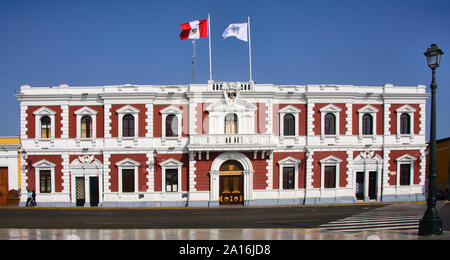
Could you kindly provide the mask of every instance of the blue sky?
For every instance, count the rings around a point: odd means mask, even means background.
[[[450,0],[325,0],[307,1],[267,0],[187,1],[165,0],[145,1],[95,0],[59,1],[0,0],[0,113],[9,123],[0,125],[0,136],[20,136],[19,103],[12,95],[21,85],[42,86],[56,86],[64,83],[72,86],[120,84],[189,84],[191,79],[192,42],[179,40],[180,24],[197,19],[204,19],[211,13],[213,56],[213,79],[227,81],[248,81],[248,49],[246,43],[233,38],[223,40],[221,35],[229,23],[245,22],[251,16],[253,68],[253,80],[258,83],[291,84],[333,84],[382,85],[389,83],[396,85],[430,85],[431,75],[423,53],[433,43],[437,43],[445,53],[437,72],[438,94],[438,138],[450,137],[450,122],[448,118],[450,90]],[[197,43],[197,83],[206,83],[209,78],[208,39],[202,38]]]

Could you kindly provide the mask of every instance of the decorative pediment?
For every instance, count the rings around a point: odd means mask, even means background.
[[[90,108],[86,106],[83,107],[79,109],[74,112],[77,115],[96,115],[98,112],[97,111]]]
[[[358,113],[377,113],[379,110],[374,107],[370,105],[367,105],[358,110]]]
[[[324,107],[319,110],[321,112],[340,112],[342,109],[332,104],[330,104]]]
[[[417,112],[415,111],[417,110],[412,107],[408,105],[404,105],[397,109],[396,110],[397,113],[412,113]]]
[[[399,157],[395,159],[395,161],[400,162],[409,162],[417,160],[417,158],[411,155],[407,154],[404,155]]]
[[[125,159],[124,159],[116,163],[116,166],[119,167],[139,167],[141,163],[138,162],[134,160],[127,158]]]
[[[212,104],[207,107],[205,111],[212,112],[226,112],[247,111],[252,111],[252,112],[257,110],[257,107],[251,103],[247,101],[240,99],[233,103],[233,104],[230,108],[230,106],[227,102],[223,100]]]
[[[117,113],[120,114],[135,114],[139,113],[140,110],[130,105],[127,105],[121,108],[116,110]]]
[[[289,156],[290,157],[287,157],[279,161],[278,162],[279,165],[297,165],[301,163],[301,160],[299,160]]]
[[[98,160],[94,158],[94,155],[81,155],[83,156],[78,156],[78,158],[73,160],[70,165],[70,168],[94,168],[99,169],[103,168],[103,167],[102,163]]]
[[[170,107],[167,107],[161,110],[160,111],[161,114],[181,114],[182,112],[182,110],[177,107],[173,106],[168,106]]]
[[[296,107],[292,106],[293,105],[289,105],[279,110],[279,113],[291,113],[296,114],[294,113],[299,113],[302,111]]]
[[[319,161],[322,164],[334,164],[341,163],[342,161],[342,160],[334,156],[331,155]]]
[[[47,160],[43,159],[44,160],[41,160],[33,164],[33,167],[36,168],[55,168],[56,164],[53,163]]]
[[[159,164],[161,167],[168,168],[175,168],[180,167],[184,164],[183,163],[179,161],[172,158],[169,159],[164,161]]]
[[[364,161],[371,160],[382,161],[382,158],[373,151],[365,151],[367,152],[362,152],[356,156],[354,160],[357,161]]]
[[[47,115],[55,115],[56,113],[56,112],[44,106],[45,107],[42,107],[33,112],[34,115],[38,115],[42,116]]]

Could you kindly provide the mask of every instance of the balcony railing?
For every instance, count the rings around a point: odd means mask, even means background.
[[[190,135],[190,148],[195,148],[197,149],[206,148],[210,149],[215,147],[220,148],[227,148],[236,147],[244,149],[259,149],[257,148],[266,149],[275,146],[274,138],[273,135],[267,134],[211,134],[207,135]]]

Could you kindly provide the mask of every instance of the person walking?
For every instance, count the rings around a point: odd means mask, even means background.
[[[28,207],[32,205],[29,204],[31,204],[32,196],[30,191],[28,189],[27,192],[27,198],[26,205],[24,206]]]
[[[32,197],[31,202],[31,207],[37,206],[36,195],[36,193],[33,189],[31,196]]]

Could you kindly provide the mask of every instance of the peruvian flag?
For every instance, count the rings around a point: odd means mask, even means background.
[[[188,23],[181,24],[181,28],[182,32],[180,34],[180,38],[181,40],[194,39],[198,39],[201,37],[208,37],[208,21],[209,20],[205,19],[204,20],[200,20],[192,21]]]

